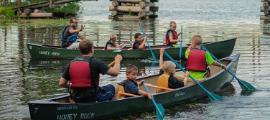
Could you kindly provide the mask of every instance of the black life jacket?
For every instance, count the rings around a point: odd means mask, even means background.
[[[116,43],[115,45],[112,41],[113,40],[109,40],[106,44],[104,49],[107,50],[108,45],[110,45],[114,47],[116,47]]]

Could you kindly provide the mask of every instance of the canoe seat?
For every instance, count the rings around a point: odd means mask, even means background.
[[[138,95],[127,93],[125,93],[124,88],[124,86],[123,85],[119,85],[118,83],[117,88],[117,92],[115,98],[118,99],[123,99],[128,96],[130,97],[134,97],[138,96]]]

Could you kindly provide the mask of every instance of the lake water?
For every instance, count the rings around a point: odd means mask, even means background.
[[[160,0],[158,4],[159,8],[158,17],[156,20],[142,21],[145,30],[150,36],[151,44],[161,44],[164,37],[164,33],[168,27],[168,23],[174,19],[178,24],[177,30],[180,31],[181,26],[183,26],[184,38],[184,42],[188,43],[191,36],[195,34],[201,34],[204,41],[218,41],[233,37],[237,37],[237,42],[233,53],[240,53],[241,55],[238,67],[237,76],[242,79],[256,86],[258,90],[252,94],[247,96],[241,95],[241,89],[236,81],[232,82],[232,86],[218,94],[222,94],[224,99],[218,102],[211,102],[206,99],[193,103],[177,106],[167,109],[166,119],[174,119],[189,120],[187,119],[199,120],[203,119],[208,120],[224,119],[247,120],[247,119],[268,120],[270,115],[270,88],[269,75],[270,60],[270,25],[261,23],[259,19],[260,13],[260,1],[256,0],[206,0],[202,1],[194,0]],[[47,60],[35,61],[31,61],[26,45],[29,42],[52,45],[59,45],[59,35],[61,28],[69,22],[65,19],[47,20],[34,19],[36,20],[0,20],[0,120],[26,120],[30,119],[27,103],[30,100],[34,100],[44,98],[49,98],[53,96],[58,95],[66,91],[65,89],[59,87],[57,83],[62,71],[63,67],[67,61],[51,61]],[[108,8],[110,2],[107,0],[81,2],[82,9],[79,15],[80,22],[87,26],[83,34],[95,42],[97,46],[103,46],[111,33],[117,34],[118,39],[122,41],[132,40],[134,32],[139,31],[139,21],[120,22],[108,20],[109,13]],[[125,61],[121,69],[121,73],[118,77],[102,76],[102,84],[113,83],[119,82],[125,78],[125,65],[132,62],[140,68],[140,75],[153,74],[158,72],[158,67],[135,60],[136,61]],[[150,119],[155,115],[151,113],[144,113],[134,117]],[[131,117],[125,117],[122,119],[127,119]]]

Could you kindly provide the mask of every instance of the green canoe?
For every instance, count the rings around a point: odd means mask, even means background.
[[[28,43],[27,46],[30,53],[32,59],[72,59],[76,56],[80,54],[79,50],[68,50],[57,46],[39,45],[31,43]],[[232,38],[227,40],[215,42],[210,42],[204,43],[206,48],[212,53],[219,58],[222,58],[230,55],[234,49],[236,38]],[[150,50],[126,50],[129,48],[125,48],[122,52],[121,54],[122,54],[124,59],[146,59],[151,58],[151,54]],[[105,59],[110,59],[114,58],[115,54],[112,50],[104,50],[103,47],[95,47],[95,51],[94,55],[96,58]],[[177,48],[168,48],[167,52],[173,57],[175,58],[179,58],[179,48],[175,47]],[[159,54],[159,49],[163,47],[167,47],[164,45],[157,45],[152,47],[156,56],[160,55]],[[187,46],[183,47],[183,53],[187,47],[185,47]]]
[[[136,97],[132,97],[116,100],[104,102],[94,103],[69,103],[68,101],[69,95],[65,95],[55,98],[32,101],[28,102],[31,118],[33,120],[63,120],[68,118],[68,120],[95,119],[103,119],[121,116],[134,113],[141,113],[141,112],[154,110],[154,107],[151,101],[145,97],[140,96]],[[170,91],[159,93],[155,93],[153,94],[157,102],[158,102],[167,107],[187,102],[196,100],[207,96],[205,92],[200,89],[197,85],[190,85],[182,88],[177,89]],[[232,81],[233,77],[222,69],[214,66],[210,66],[211,76],[205,80],[200,83],[210,91],[219,91],[222,87],[226,85]],[[235,74],[239,58],[239,55],[233,55],[223,59],[223,63],[227,65],[228,69],[234,72]],[[144,80],[148,83],[154,84],[157,79],[159,75],[149,76],[140,78],[137,80]],[[179,75],[183,72],[179,71],[175,74]],[[154,88],[150,90],[154,92]]]

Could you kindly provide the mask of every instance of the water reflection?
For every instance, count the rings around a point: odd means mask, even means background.
[[[64,67],[70,61],[48,60],[43,60],[35,61],[31,60],[26,47],[26,43],[31,42],[42,44],[55,45],[59,45],[59,33],[65,24],[60,20],[62,24],[52,25],[22,23],[19,25],[10,24],[5,26],[0,26],[0,78],[0,101],[0,118],[6,119],[16,119],[29,118],[28,110],[26,104],[29,100],[45,98],[49,98],[53,95],[57,95],[67,91],[58,86],[57,82]],[[220,24],[211,23],[198,25],[196,24],[182,24],[184,29],[184,42],[187,43],[192,35],[200,33],[206,41],[217,41],[231,37],[238,37],[234,53],[241,53],[237,74],[240,78],[254,84],[260,89],[269,90],[269,82],[265,79],[269,79],[269,74],[263,71],[268,71],[269,67],[269,51],[270,37],[266,34],[261,35],[262,32],[266,33],[264,29],[268,29],[269,25],[245,24]],[[92,22],[82,21],[88,27],[82,34],[95,41],[98,46],[103,46],[111,33],[117,34],[119,42],[134,40],[133,35],[140,30],[139,21],[123,22],[109,21],[111,22]],[[203,118],[210,115],[222,116],[222,114],[211,110],[217,106],[222,108],[233,102],[227,99],[238,99],[240,93],[240,89],[237,83],[233,82],[235,89],[229,87],[228,91],[223,91],[219,94],[230,96],[219,104],[208,103],[208,101],[197,102],[193,104],[181,105],[168,110],[167,119],[178,119],[176,118],[197,119],[196,115]],[[139,67],[141,76],[158,73],[159,69],[158,64],[152,66],[150,61],[146,60],[135,60],[125,61],[124,59],[121,70],[121,74],[117,77],[103,76],[101,84],[116,83],[124,79],[126,66],[131,63]],[[168,25],[157,20],[153,21],[145,21],[144,27],[144,31],[149,34],[151,43],[156,44],[162,44],[164,33]],[[264,103],[263,99],[269,102],[269,99],[264,97],[265,92],[260,92],[246,97],[245,100],[252,100],[256,97],[260,97],[261,102]],[[150,113],[145,113],[141,118],[148,118],[154,115]],[[226,111],[232,116],[236,113]],[[239,107],[240,111],[248,111]],[[108,64],[112,61],[104,61]]]

